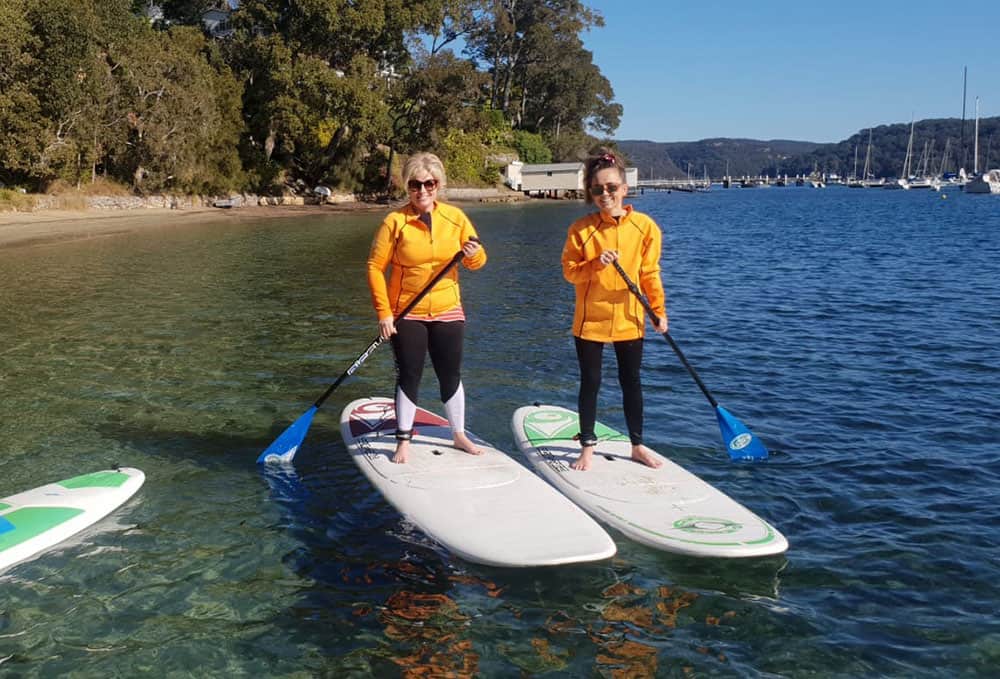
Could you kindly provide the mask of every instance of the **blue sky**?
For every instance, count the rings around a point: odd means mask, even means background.
[[[690,141],[713,137],[731,137],[836,142],[870,126],[930,118],[962,117],[963,67],[968,66],[967,119],[974,119],[975,97],[980,96],[980,116],[1000,116],[1000,0],[964,0],[952,3],[917,0],[821,0],[814,2],[759,0],[748,2],[713,0],[583,0],[603,15],[606,25],[581,36],[625,110],[615,138],[660,141]]]

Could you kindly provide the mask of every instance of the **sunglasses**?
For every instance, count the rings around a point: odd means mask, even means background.
[[[435,179],[430,179],[422,181],[413,179],[408,181],[407,186],[410,191],[418,192],[422,188],[428,192],[430,192],[437,188],[439,182]]]
[[[608,184],[591,186],[589,189],[591,196],[598,196],[602,195],[606,192],[609,194],[614,194],[620,189],[621,184],[609,183]]]

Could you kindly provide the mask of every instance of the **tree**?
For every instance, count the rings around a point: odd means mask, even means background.
[[[199,29],[179,25],[161,33],[148,29],[123,45],[114,55],[120,68],[121,94],[126,110],[122,124],[127,134],[126,146],[111,161],[120,176],[129,176],[136,188],[146,191],[175,190],[210,193],[238,186],[241,179],[238,146],[242,125],[240,117],[240,87],[228,69],[216,70],[205,57],[206,40]]]
[[[31,175],[35,160],[41,153],[41,143],[46,123],[41,111],[41,104],[29,83],[29,75],[34,68],[34,53],[36,40],[33,36],[25,4],[19,0],[0,0],[0,172],[5,183],[22,182]]]
[[[531,164],[548,163],[552,161],[552,152],[546,144],[544,140],[540,135],[522,130],[519,130],[514,133],[514,146],[518,152],[519,157],[522,162]]]

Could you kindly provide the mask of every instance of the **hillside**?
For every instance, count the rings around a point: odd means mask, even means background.
[[[854,173],[856,147],[858,174],[862,173],[868,142],[868,129],[862,129],[847,139],[829,144],[799,141],[715,138],[691,142],[654,142],[642,140],[624,140],[616,143],[632,165],[639,168],[641,178],[674,178],[687,176],[689,164],[692,177],[701,178],[707,170],[712,178],[724,177],[728,165],[730,176],[754,175],[809,174],[815,170],[849,176]],[[973,168],[974,121],[965,121],[964,152],[962,146],[962,121],[958,119],[928,119],[915,122],[912,164],[916,170],[926,147],[927,167],[931,172],[956,172],[960,166],[971,172]],[[909,122],[878,126],[872,129],[871,168],[876,177],[894,177],[899,175],[906,155],[910,126]],[[1000,166],[1000,116],[979,120],[979,169]]]

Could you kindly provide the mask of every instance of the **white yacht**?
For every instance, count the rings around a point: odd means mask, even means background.
[[[976,175],[969,179],[965,184],[963,189],[966,193],[987,194],[1000,194],[1000,169],[994,169],[982,174]]]
[[[974,174],[966,180],[963,189],[966,193],[987,194],[1000,194],[1000,170],[996,169],[987,171],[981,174],[978,172],[978,163],[979,149],[978,145],[979,127],[979,99],[977,96],[976,101],[976,120],[974,138]]]

